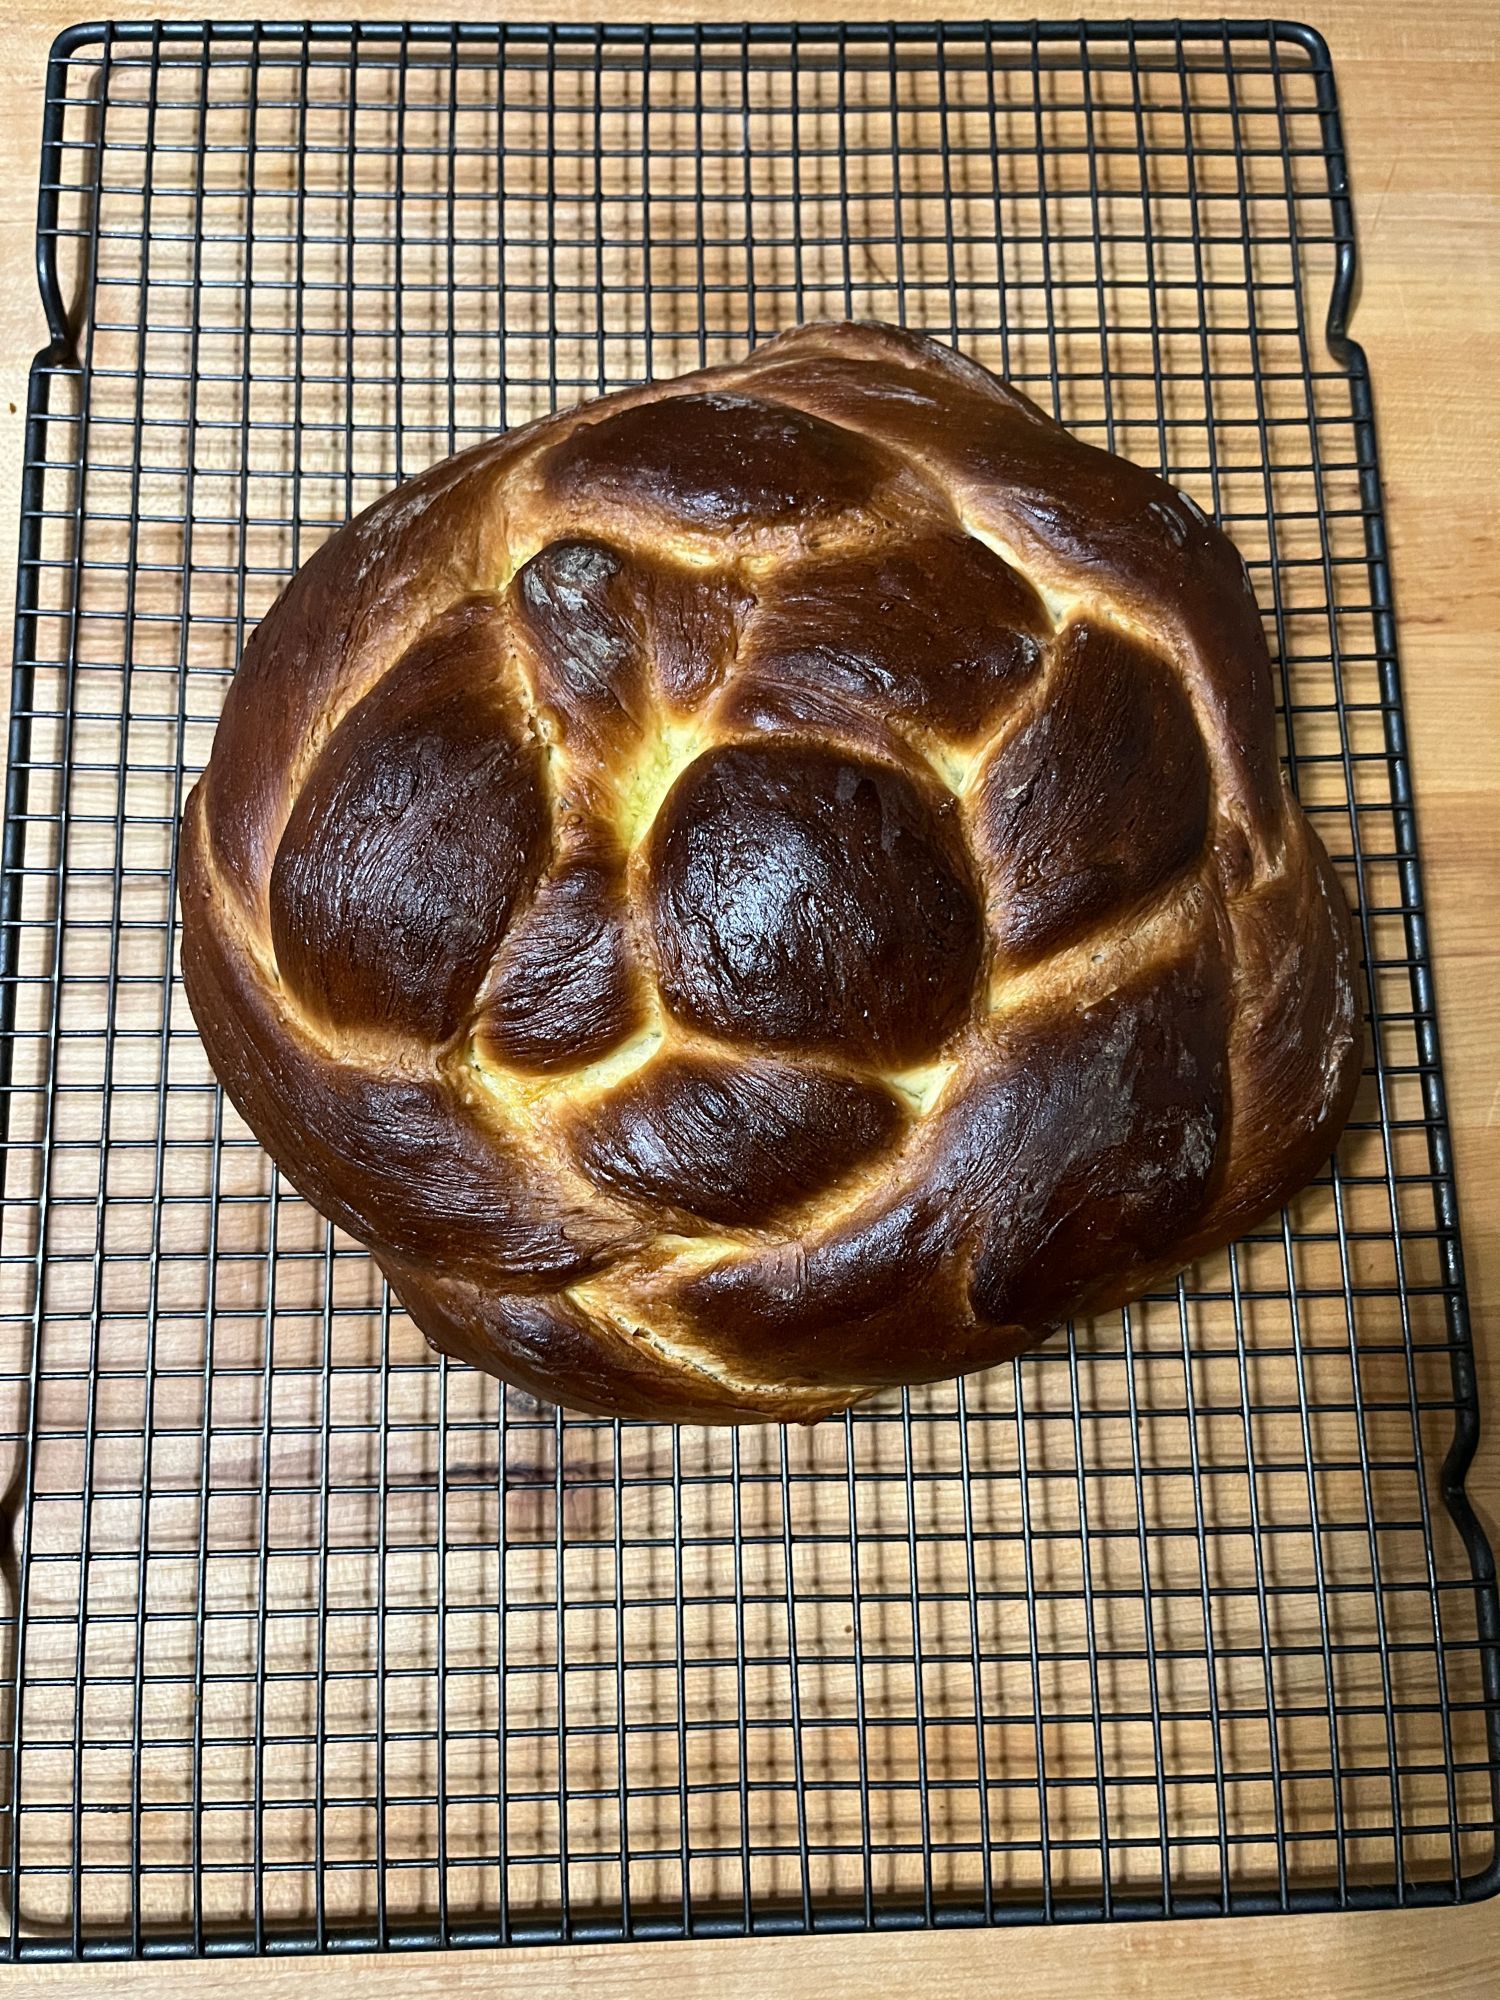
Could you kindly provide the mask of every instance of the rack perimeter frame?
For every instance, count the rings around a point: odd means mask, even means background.
[[[1323,329],[1329,354],[1347,378],[1356,437],[1372,618],[1375,630],[1432,1185],[1438,1215],[1454,1397],[1454,1426],[1437,1487],[1471,1563],[1492,1819],[1500,1824],[1500,1595],[1491,1545],[1470,1503],[1465,1482],[1480,1440],[1480,1412],[1408,754],[1370,369],[1347,324],[1359,289],[1355,226],[1331,52],[1319,31],[1293,20],[1246,18],[1123,21],[742,23],[616,25],[455,22],[136,21],[80,23],[57,34],[47,58],[35,268],[49,338],[31,365],[25,427],[13,673],[0,882],[0,1220],[7,1186],[35,653],[44,494],[52,371],[87,373],[57,267],[68,63],[91,46],[201,44],[206,72],[215,42],[348,46],[352,66],[358,46],[495,46],[497,66],[510,46],[612,48],[789,46],[926,45],[940,71],[948,38],[1004,45],[1196,43],[1286,45],[1307,57],[1316,87],[1337,255]],[[1486,1865],[1448,1880],[1403,1879],[1384,1885],[1341,1880],[1339,1887],[1234,1889],[1224,1897],[1164,1889],[1163,1895],[1046,1896],[1044,1901],[943,1902],[867,1904],[866,1909],[757,1909],[752,1916],[698,1909],[686,1923],[658,1916],[533,1920],[388,1922],[351,1928],[216,1930],[199,1920],[191,1933],[142,1931],[138,1917],[130,1935],[64,1937],[20,1933],[18,1898],[11,1896],[0,1962],[308,1953],[554,1942],[603,1942],[999,1926],[1011,1923],[1318,1912],[1462,1904],[1500,1893],[1500,1838]],[[11,1494],[29,1491],[35,1435],[28,1436],[5,1497],[1,1562],[11,1595],[18,1575]],[[9,1758],[17,1783],[25,1608],[14,1604],[16,1739]],[[35,1432],[40,1340],[31,1351],[27,1421]],[[15,1816],[0,1861],[15,1886]],[[29,1523],[23,1503],[18,1519],[22,1572]]]

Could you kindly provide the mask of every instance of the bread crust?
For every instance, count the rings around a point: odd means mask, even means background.
[[[542,1397],[596,1412],[703,1422],[816,1419],[880,1389],[989,1367],[1070,1317],[1120,1305],[1285,1202],[1327,1159],[1348,1114],[1362,1061],[1351,916],[1329,860],[1279,770],[1265,635],[1242,560],[1194,504],[1145,470],[1077,441],[1009,387],[936,342],[878,325],[805,326],[731,365],[586,404],[441,463],[348,523],[292,579],[250,641],[183,822],[180,872],[185,989],[210,1058],[231,1099],[293,1185],[370,1250],[433,1345]]]

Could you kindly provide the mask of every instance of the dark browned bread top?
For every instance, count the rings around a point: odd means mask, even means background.
[[[295,1186],[369,1247],[433,1343],[547,1398],[594,1410],[681,1419],[814,1418],[875,1390],[988,1366],[1067,1317],[1119,1304],[1284,1201],[1326,1158],[1346,1117],[1360,1062],[1348,912],[1325,853],[1281,780],[1263,628],[1233,546],[1188,500],[1136,466],[1081,444],[984,371],[929,341],[877,326],[812,326],[771,342],[741,363],[589,404],[443,463],[350,522],[295,577],[249,643],[182,834],[183,975],[210,1058],[234,1102]]]

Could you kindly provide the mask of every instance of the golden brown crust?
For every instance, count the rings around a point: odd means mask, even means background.
[[[1322,1164],[1347,1116],[1361,1057],[1349,914],[1327,858],[1279,774],[1263,630],[1240,558],[1193,504],[1146,472],[1074,440],[1008,387],[936,343],[880,326],[823,326],[787,334],[734,365],[586,405],[438,466],[349,523],[296,576],[250,642],[182,832],[183,978],[210,1057],[234,1103],[298,1189],[370,1248],[429,1340],[539,1395],[605,1413],[705,1421],[812,1419],[879,1388],[973,1370],[1017,1351],[1066,1316],[1115,1306],[1266,1214]]]

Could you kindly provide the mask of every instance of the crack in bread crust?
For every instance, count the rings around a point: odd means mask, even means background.
[[[782,336],[734,364],[604,398],[438,465],[340,530],[290,583],[247,646],[206,771],[187,804],[180,875],[187,993],[210,1057],[235,1103],[293,1183],[365,1242],[434,1344],[557,1401],[606,1412],[710,1421],[814,1420],[884,1386],[971,1371],[1020,1350],[1065,1316],[1118,1305],[1283,1202],[1327,1157],[1347,1116],[1361,1060],[1350,915],[1326,855],[1279,773],[1265,637],[1242,562],[1192,502],[1143,470],[1078,442],[1009,387],[935,342],[877,325],[814,325]]]

